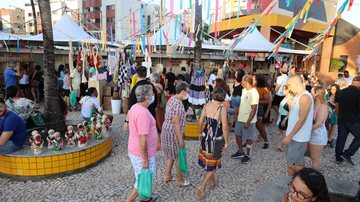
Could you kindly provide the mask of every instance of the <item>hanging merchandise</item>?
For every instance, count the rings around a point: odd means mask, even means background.
[[[69,44],[69,57],[68,55],[69,63],[69,67],[71,73],[74,69],[73,60],[73,58],[74,53],[73,48],[72,41],[70,39]]]
[[[118,86],[120,86],[126,83],[129,79],[128,72],[129,74],[131,67],[129,59],[127,62],[122,62],[119,68],[118,75]]]
[[[82,63],[83,65],[82,54],[82,48],[79,48],[77,54],[77,61],[76,59],[77,63],[77,67],[78,66],[82,67],[83,66]],[[70,59],[70,54],[69,57]]]
[[[146,35],[147,47],[147,51],[150,55],[151,51],[151,46],[150,42],[151,38],[150,40],[150,35],[148,32]]]
[[[146,40],[145,36],[143,34],[141,37],[141,49],[143,54],[145,54]]]
[[[144,61],[141,65],[147,68],[147,78],[149,78],[151,73],[151,70],[150,72],[152,65],[152,61],[150,56],[148,52],[148,51],[145,52]]]
[[[208,27],[207,33],[210,34],[211,28],[211,26],[213,15],[210,15]]]
[[[102,47],[101,45],[101,50],[104,51],[106,50],[106,38],[105,29],[101,29],[101,41]]]
[[[210,17],[210,12],[211,4],[211,0],[208,0],[207,9],[207,19],[211,18]],[[210,23],[209,26],[211,25]]]
[[[120,56],[119,58],[119,53],[117,52],[114,54],[110,54],[108,55],[107,66],[109,74],[109,75],[113,75],[115,73],[116,69],[117,65],[118,67]]]
[[[240,12],[240,1],[238,0],[237,9],[237,22],[239,20]]]
[[[113,28],[111,24],[110,26],[110,37],[111,45],[115,44],[114,43],[113,34]]]
[[[206,103],[206,99],[205,86],[206,80],[204,68],[200,67],[196,67],[196,65],[192,64],[192,66],[191,73],[192,71],[191,78],[191,84],[189,90],[189,97],[188,101],[193,105],[203,105]]]
[[[140,10],[139,14],[140,13],[139,15],[140,21],[140,26],[141,34],[145,33],[146,31],[143,14],[143,9],[141,5]]]

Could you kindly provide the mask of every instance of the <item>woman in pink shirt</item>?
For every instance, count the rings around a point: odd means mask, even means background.
[[[137,189],[137,178],[140,173],[142,169],[149,169],[154,176],[156,168],[155,157],[155,153],[157,145],[157,133],[156,122],[154,118],[148,109],[148,106],[153,103],[155,99],[153,94],[153,90],[151,85],[141,85],[136,88],[135,92],[136,96],[138,102],[132,106],[128,113],[128,120],[124,120],[129,123],[129,131],[128,150],[128,154],[132,164],[135,173],[136,181],[133,189],[130,193],[126,201],[131,202],[135,200],[138,196]],[[158,197],[154,195],[147,199],[141,199],[144,201],[155,201]]]

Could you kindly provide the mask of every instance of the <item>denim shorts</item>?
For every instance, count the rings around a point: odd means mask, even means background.
[[[327,145],[328,137],[327,131],[325,125],[322,125],[322,126],[312,131],[311,134],[309,143],[313,145]]]
[[[0,147],[0,155],[6,154],[17,151],[23,148],[21,147],[23,146],[18,146],[14,144],[12,140],[8,140],[8,141],[5,145],[1,146]]]
[[[248,140],[253,140],[254,134],[256,129],[255,124],[256,123],[250,123],[250,125],[248,129],[245,129],[244,127],[245,123],[237,121],[235,125],[234,131],[235,135],[237,135],[243,137],[243,139]]]
[[[240,106],[241,98],[240,96],[235,96],[237,97],[232,96],[231,99],[231,106],[232,108],[237,107],[239,107]]]

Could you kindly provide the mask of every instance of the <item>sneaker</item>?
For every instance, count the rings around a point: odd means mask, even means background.
[[[266,141],[263,146],[263,149],[268,149],[269,145],[268,141],[267,143]]]
[[[231,155],[231,158],[236,159],[243,158],[245,155],[244,154],[239,152],[238,150],[235,154]]]
[[[141,200],[141,202],[153,202],[157,200],[158,199],[158,195],[154,195],[156,194],[152,195],[149,199],[145,200]]]
[[[345,161],[350,164],[350,165],[355,166],[355,165],[351,159],[351,157],[344,154],[341,154],[340,157]]]
[[[336,159],[335,163],[340,164],[344,161],[341,157],[336,157]]]
[[[241,163],[242,163],[246,164],[251,158],[250,157],[246,155],[243,159],[242,157]]]

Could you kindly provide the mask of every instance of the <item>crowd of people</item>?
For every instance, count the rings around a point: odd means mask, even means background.
[[[199,143],[198,163],[206,172],[203,180],[197,187],[195,193],[199,198],[205,198],[205,190],[208,185],[212,190],[218,186],[215,176],[216,170],[221,169],[223,152],[229,147],[229,134],[233,132],[236,138],[237,150],[230,158],[239,159],[245,164],[250,161],[256,130],[259,132],[258,141],[264,141],[263,149],[269,149],[269,143],[266,130],[269,125],[277,124],[281,138],[281,142],[271,144],[279,144],[276,152],[283,152],[288,166],[288,175],[295,177],[289,185],[290,193],[283,201],[296,201],[295,199],[314,201],[327,201],[328,197],[325,179],[320,172],[321,168],[320,156],[325,145],[335,149],[335,159],[337,163],[346,162],[351,165],[355,165],[351,158],[356,152],[360,145],[360,76],[352,77],[350,82],[348,71],[333,84],[327,87],[322,82],[312,75],[297,72],[286,63],[278,69],[273,78],[260,74],[252,75],[241,69],[236,70],[233,84],[232,93],[225,80],[224,75],[215,70],[208,77],[207,87],[208,101],[203,107],[198,121],[199,135]],[[190,181],[184,177],[179,167],[179,148],[185,148],[184,131],[188,106],[189,90],[193,84],[187,80],[185,74],[189,75],[184,67],[177,77],[168,66],[164,71],[155,69],[148,80],[147,68],[139,65],[136,69],[137,81],[131,90],[129,104],[129,110],[124,123],[124,130],[129,132],[129,142],[128,147],[129,157],[133,166],[136,178],[142,169],[149,169],[154,175],[156,167],[155,153],[160,150],[167,161],[163,181],[167,183],[174,181],[177,186],[181,187],[191,185]],[[126,201],[134,201],[137,197],[137,182]],[[350,132],[354,137],[348,149],[344,150],[345,143]],[[304,155],[310,155],[312,168],[305,168],[305,162]],[[153,195],[143,201],[155,201],[157,196]],[[174,163],[176,172],[175,180],[172,175]],[[307,186],[306,191],[300,193],[298,190]],[[335,133],[337,127],[338,132],[337,139]],[[314,179],[319,182],[313,184]],[[232,114],[233,119],[227,114]]]

